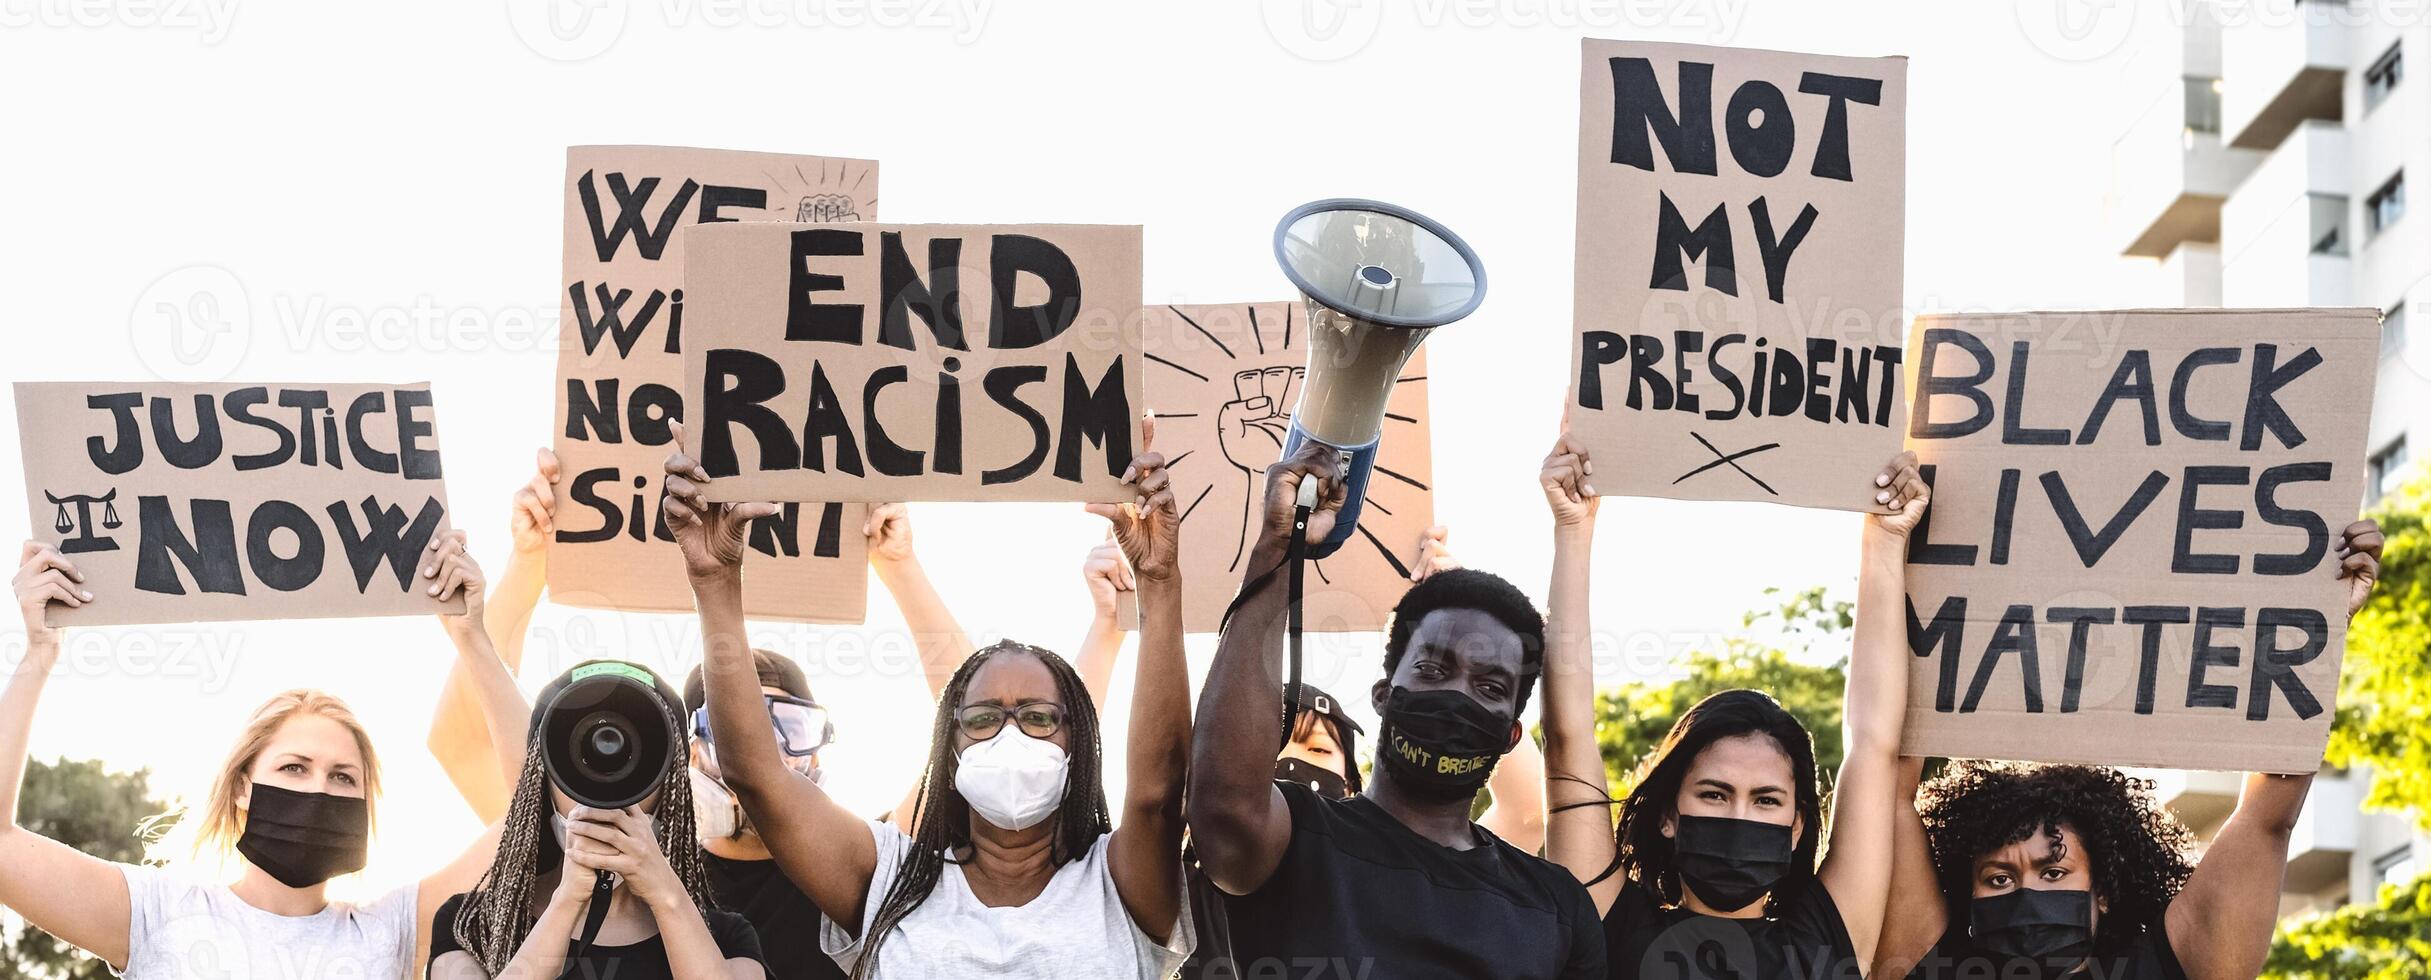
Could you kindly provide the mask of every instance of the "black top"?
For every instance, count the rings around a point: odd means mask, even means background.
[[[2156,924],[2152,929],[2128,942],[2118,953],[2096,957],[2089,969],[2072,975],[2089,980],[2189,980],[2177,958],[2163,924]],[[1999,963],[1974,951],[1962,925],[1951,928],[1909,975],[1910,980],[2006,980]],[[2017,966],[2017,977],[2026,978],[2031,972],[2031,966]]]
[[[1230,928],[1230,962],[1206,961],[1204,977],[1359,975],[1406,980],[1494,977],[1503,980],[1586,980],[1604,975],[1604,944],[1588,894],[1567,872],[1471,825],[1480,844],[1466,851],[1443,847],[1414,833],[1363,795],[1328,801],[1297,784],[1279,784],[1293,821],[1291,843],[1270,878],[1249,896],[1223,897]]]
[[[845,980],[846,974],[820,948],[821,915],[814,903],[781,872],[773,860],[744,861],[721,858],[704,850],[701,855],[712,895],[719,908],[740,914],[756,931],[764,962],[774,976],[788,980]]]
[[[1609,977],[1650,980],[1860,980],[1862,973],[1853,944],[1835,903],[1820,882],[1810,878],[1806,884],[1772,898],[1774,918],[1738,919],[1704,915],[1681,908],[1665,908],[1635,882],[1625,885],[1603,922],[1611,955]]]
[[[568,960],[558,979],[612,977],[616,980],[674,980],[660,935],[654,935],[639,943],[623,946],[594,945],[580,960]],[[703,910],[704,919],[716,944],[727,959],[745,958],[765,964],[756,935],[750,924],[737,914],[716,910]],[[445,953],[464,950],[455,940],[453,923],[465,895],[461,893],[450,897],[437,911],[430,929],[430,957],[432,962]],[[569,953],[574,942],[568,940]]]

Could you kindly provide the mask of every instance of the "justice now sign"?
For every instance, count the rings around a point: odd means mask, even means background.
[[[2317,770],[2335,706],[2349,592],[2335,551],[2339,532],[2356,517],[2364,487],[2367,426],[2378,363],[2377,310],[2312,309],[2036,313],[1918,317],[1909,348],[1916,370],[1907,435],[1934,494],[1930,511],[1910,537],[1908,617],[1912,673],[1905,755],[2307,773]]]

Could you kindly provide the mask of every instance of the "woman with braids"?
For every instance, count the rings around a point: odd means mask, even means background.
[[[391,893],[360,902],[332,901],[327,882],[366,867],[382,771],[369,734],[343,700],[322,692],[299,688],[278,694],[259,707],[238,734],[193,822],[193,863],[163,867],[118,864],[85,854],[9,821],[0,821],[0,904],[45,931],[94,955],[128,978],[207,976],[277,980],[343,976],[387,980],[408,976],[430,936],[419,928],[444,897],[469,885],[489,861],[499,834],[494,826],[447,865]],[[46,542],[27,542],[13,584],[29,645],[0,699],[0,815],[16,814],[32,719],[43,687],[58,664],[64,631],[46,625],[47,606],[78,607],[121,599],[91,585],[70,559]],[[465,611],[439,617],[480,695],[481,723],[504,732],[521,725],[528,709],[485,634],[482,573],[465,549],[463,531],[435,534],[423,553],[418,582],[430,597],[464,597]],[[503,738],[491,760],[504,772],[522,767],[521,743]]]
[[[1715,693],[1681,715],[1659,747],[1643,761],[1614,828],[1603,760],[1594,734],[1594,681],[1587,618],[1589,553],[1597,504],[1587,453],[1565,432],[1543,464],[1540,481],[1554,519],[1555,539],[1544,706],[1548,855],[1584,883],[1604,922],[1609,977],[1672,980],[1857,980],[1872,955],[1890,883],[1899,741],[1906,709],[1905,540],[1925,512],[1930,494],[1910,453],[1896,458],[1874,479],[1876,509],[1864,520],[1853,648],[1845,695],[1846,753],[1826,825],[1811,737],[1798,721],[1767,694],[1746,689]],[[1818,850],[1828,831],[1829,849],[1818,867]]]
[[[783,872],[815,902],[823,915],[822,946],[853,978],[1000,977],[1081,980],[1166,977],[1192,947],[1181,874],[1182,800],[1190,721],[1176,544],[1179,520],[1160,454],[1144,453],[1123,474],[1139,495],[1133,503],[1090,508],[1111,521],[1139,585],[1143,640],[1130,721],[1126,794],[1119,825],[1111,827],[1102,783],[1096,708],[1079,675],[1061,657],[1042,649],[1005,641],[976,652],[953,674],[937,706],[930,753],[909,834],[890,823],[863,820],[784,767],[750,663],[740,585],[746,524],[775,510],[768,504],[710,504],[707,475],[680,452],[667,461],[665,516],[682,550],[704,630],[710,722],[724,776]]]
[[[471,891],[447,899],[432,924],[430,980],[612,977],[621,980],[723,979],[756,980],[766,975],[755,933],[740,916],[711,908],[694,828],[685,726],[679,711],[681,696],[643,667],[612,661],[593,661],[571,669],[542,690],[536,703],[545,705],[591,667],[603,666],[650,681],[673,752],[656,790],[636,805],[610,811],[577,805],[551,782],[541,741],[544,719],[535,711],[495,859]],[[607,910],[584,946],[598,871],[616,875]]]
[[[2153,796],[2151,783],[2102,767],[1961,761],[1914,793],[1903,793],[1891,905],[1873,975],[1934,980],[2084,977],[2088,980],[2249,980],[2260,973],[2269,950],[2290,841],[2314,776],[2248,773],[2236,808],[2196,864],[2193,837]],[[2343,531],[2336,576],[2349,582],[2349,616],[2362,606],[2377,579],[2382,536],[2375,522],[2360,521]],[[1914,789],[1924,762],[1905,759],[1904,786]]]

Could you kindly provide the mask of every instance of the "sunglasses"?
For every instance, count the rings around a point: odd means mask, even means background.
[[[825,708],[810,700],[783,695],[763,695],[771,725],[777,735],[780,749],[787,756],[797,758],[811,756],[833,741],[832,722]],[[713,744],[707,706],[693,711],[692,720],[694,737]]]
[[[1049,738],[1059,730],[1064,720],[1063,707],[1050,702],[1034,701],[1019,704],[1009,709],[992,704],[976,704],[963,707],[956,716],[959,729],[965,736],[981,741],[993,738],[1001,731],[1009,718],[1027,736],[1042,739]]]

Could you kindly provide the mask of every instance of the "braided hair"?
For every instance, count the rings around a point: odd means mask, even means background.
[[[524,765],[518,777],[492,863],[460,903],[451,926],[456,943],[475,958],[489,976],[498,976],[512,960],[533,928],[548,894],[534,887],[543,871],[563,868],[563,855],[550,824],[554,811],[539,715],[535,713],[527,740]],[[696,834],[689,770],[689,731],[661,696],[662,715],[672,741],[672,761],[658,788],[658,804],[652,812],[656,843],[695,905],[705,911],[713,908]]]
[[[999,656],[1031,656],[1046,666],[1054,677],[1058,695],[1065,708],[1063,729],[1067,735],[1069,767],[1064,796],[1056,811],[1050,860],[1057,867],[1081,857],[1112,827],[1101,779],[1101,750],[1097,711],[1079,675],[1063,658],[1046,649],[1006,640],[980,650],[965,660],[942,691],[936,711],[930,754],[915,802],[914,837],[864,937],[865,946],[852,974],[855,980],[865,980],[875,972],[879,951],[890,933],[932,894],[952,853],[971,845],[971,809],[954,785],[959,756],[955,749],[958,717],[972,678],[983,665]]]

